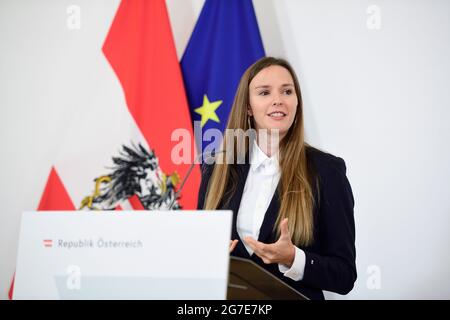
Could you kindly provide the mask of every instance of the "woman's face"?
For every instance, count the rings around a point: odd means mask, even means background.
[[[278,129],[280,138],[284,137],[294,121],[297,108],[298,100],[294,85],[293,79],[289,71],[283,67],[277,65],[273,65],[261,70],[251,81],[249,87],[249,98],[250,104],[248,112],[253,118],[257,130],[264,129]]]

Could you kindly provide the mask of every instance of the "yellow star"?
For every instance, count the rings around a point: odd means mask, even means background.
[[[194,110],[197,113],[201,115],[201,128],[205,125],[208,120],[212,120],[216,122],[220,123],[220,121],[215,111],[222,103],[224,101],[220,100],[212,102],[209,101],[207,96],[205,93],[202,106]]]

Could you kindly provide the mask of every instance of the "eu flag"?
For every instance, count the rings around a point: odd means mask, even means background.
[[[251,0],[206,0],[188,44],[181,61],[181,65],[192,121],[200,123],[202,135],[208,129],[215,128],[224,132],[239,81],[245,70],[256,61],[265,56],[264,50],[253,6]],[[212,142],[206,141],[202,145],[202,152]],[[196,142],[202,141],[200,137],[196,136]],[[214,141],[216,148],[219,141]],[[195,130],[197,135],[199,131]]]

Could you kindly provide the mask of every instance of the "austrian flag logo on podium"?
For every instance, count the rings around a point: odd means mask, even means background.
[[[49,239],[45,239],[44,241],[43,239],[44,247],[49,248],[51,248],[53,245],[53,240]]]

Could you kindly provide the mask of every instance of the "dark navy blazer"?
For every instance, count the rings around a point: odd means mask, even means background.
[[[285,276],[279,271],[278,264],[266,264],[255,254],[249,255],[238,234],[236,227],[237,215],[250,165],[246,164],[234,165],[238,171],[240,178],[236,190],[227,205],[220,204],[218,209],[228,209],[233,211],[232,238],[240,240],[231,255],[250,259],[258,264],[306,296],[311,299],[325,299],[322,290],[345,294],[351,291],[357,276],[355,260],[356,256],[355,244],[354,205],[352,190],[346,175],[346,168],[344,160],[308,146],[307,151],[308,164],[315,171],[318,179],[319,188],[314,188],[315,205],[314,210],[314,243],[307,247],[299,247],[305,252],[306,261],[303,279],[299,281],[295,281]],[[279,209],[279,195],[276,191],[265,214],[258,240],[265,243],[273,243],[277,241],[273,228]],[[202,178],[198,196],[198,209],[202,209],[209,180],[214,166],[205,164],[202,168]]]

